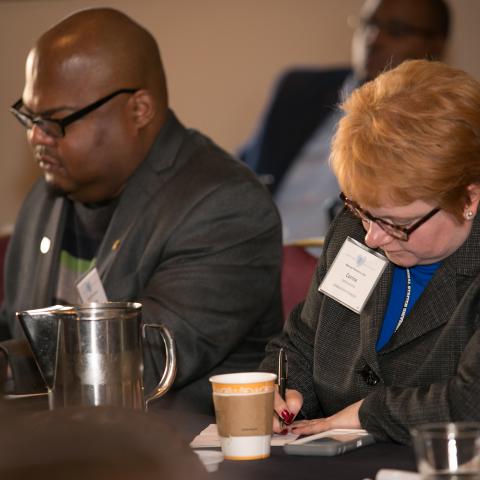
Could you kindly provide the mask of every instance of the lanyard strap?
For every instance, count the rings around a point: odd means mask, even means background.
[[[404,303],[395,331],[396,332],[402,323],[403,323],[409,303],[411,294],[411,276],[409,268],[406,268],[407,286],[406,295]]]

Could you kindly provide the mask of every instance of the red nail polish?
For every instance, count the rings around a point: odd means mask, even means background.
[[[295,415],[292,413],[290,413],[290,415],[288,423],[291,424],[294,420],[295,419]]]
[[[283,410],[281,413],[281,416],[283,420],[288,424],[291,417],[292,414],[287,410]]]
[[[288,433],[288,429],[284,429],[279,433],[282,435],[286,435]]]

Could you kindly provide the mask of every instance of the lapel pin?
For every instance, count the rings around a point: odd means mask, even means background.
[[[121,243],[119,239],[118,239],[114,241],[112,245],[112,251],[114,252],[118,250],[120,246],[120,242]]]
[[[50,249],[51,244],[51,240],[48,237],[44,236],[41,241],[40,246],[40,250],[42,254],[47,254]]]

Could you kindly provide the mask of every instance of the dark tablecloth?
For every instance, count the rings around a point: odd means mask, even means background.
[[[413,449],[409,447],[391,443],[378,443],[357,450],[333,457],[304,456],[290,455],[285,454],[282,447],[272,447],[271,455],[268,459],[252,461],[237,461],[225,460],[221,463],[218,471],[210,474],[212,480],[222,479],[275,480],[310,480],[362,480],[366,478],[374,479],[379,469],[387,468],[416,471]],[[204,428],[211,423],[215,423],[215,419],[209,416],[157,410],[154,405],[149,409],[152,414],[161,415],[169,425],[174,428],[189,442]]]
[[[285,454],[282,447],[272,447],[271,455],[268,459],[253,461],[237,461],[225,460],[221,463],[218,471],[207,475],[212,480],[235,480],[240,479],[257,480],[310,480],[362,480],[366,478],[374,479],[379,469],[387,468],[416,471],[416,467],[412,448],[392,443],[378,443],[357,450],[333,457],[303,456],[289,455]],[[171,410],[165,410],[161,409],[153,403],[150,407],[148,414],[159,417],[188,443],[204,428],[215,421],[214,417]],[[49,410],[46,397],[17,400],[12,400],[19,406],[18,411],[30,412],[34,411]]]

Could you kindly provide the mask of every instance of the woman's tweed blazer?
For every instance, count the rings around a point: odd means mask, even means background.
[[[471,234],[461,247],[444,261],[413,308],[391,340],[379,353],[374,350],[384,316],[392,280],[393,264],[388,265],[360,316],[318,291],[318,287],[346,238],[350,236],[362,242],[365,234],[360,221],[345,209],[333,223],[311,284],[307,299],[293,311],[281,336],[272,341],[267,348],[267,356],[260,368],[275,371],[276,354],[281,345],[288,351],[289,367],[289,387],[299,390],[304,396],[303,414],[308,418],[328,416],[361,399],[365,399],[360,410],[360,423],[380,440],[392,439],[399,442],[409,442],[408,428],[416,424],[435,421],[480,420],[480,339],[478,306],[480,299],[480,220],[475,218]]]

